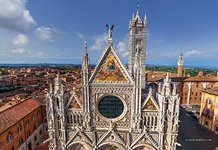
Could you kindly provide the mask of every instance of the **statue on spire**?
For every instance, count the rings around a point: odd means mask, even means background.
[[[106,24],[107,29],[108,33],[108,37],[110,41],[112,38],[112,32],[114,27],[114,26],[113,24],[110,28],[108,24]]]

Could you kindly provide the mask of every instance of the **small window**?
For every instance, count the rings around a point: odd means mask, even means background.
[[[21,134],[22,129],[22,125],[19,125],[17,128],[18,135],[20,132]]]
[[[13,138],[13,135],[10,131],[7,137],[7,142],[11,142]]]
[[[23,143],[23,138],[19,139],[19,145],[20,147]]]
[[[25,126],[28,126],[29,124],[29,120],[28,118],[25,122]]]
[[[40,110],[38,110],[37,113],[38,116],[42,115],[41,114]]]
[[[27,139],[30,135],[31,135],[29,130],[26,134]]]
[[[35,120],[35,116],[33,114],[32,119],[33,122]]]
[[[210,103],[211,105],[212,101],[209,97],[207,100],[209,105]]]

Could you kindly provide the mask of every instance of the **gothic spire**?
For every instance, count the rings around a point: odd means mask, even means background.
[[[87,48],[87,42],[85,41],[84,45],[85,55],[88,55]]]
[[[144,18],[143,22],[145,26],[146,23],[147,25],[147,17],[145,13]]]
[[[59,70],[55,79],[54,91],[57,92],[60,88],[60,86],[61,84]]]
[[[172,94],[175,95],[176,95],[176,83],[175,85],[174,83],[173,88]]]
[[[88,68],[89,63],[88,56],[87,46],[87,42],[85,40],[84,47],[84,52],[83,61],[82,68]]]
[[[159,81],[158,86],[158,92],[161,93],[161,83]]]

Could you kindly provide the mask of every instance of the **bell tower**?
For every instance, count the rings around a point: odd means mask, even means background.
[[[140,65],[142,73],[141,76],[141,84],[142,88],[145,88],[145,68],[146,50],[146,31],[147,23],[146,14],[143,21],[140,16],[138,9],[136,15],[133,14],[132,18],[129,23],[129,53],[128,68],[130,75],[134,76],[134,66],[136,50],[136,45],[138,45],[138,54],[140,58]]]
[[[181,52],[178,59],[178,66],[177,75],[178,77],[182,77],[183,65],[183,55]]]

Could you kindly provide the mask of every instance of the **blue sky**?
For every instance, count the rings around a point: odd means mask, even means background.
[[[185,65],[204,66],[217,66],[218,48],[218,1],[214,0],[163,0],[109,0],[36,0],[0,0],[0,63],[77,63],[81,63],[83,52],[83,42],[87,40],[91,63],[96,63],[104,50],[107,41],[107,37],[105,24],[114,24],[113,38],[114,46],[117,52],[124,62],[127,63],[128,47],[128,27],[129,21],[133,13],[136,13],[136,4],[139,3],[139,9],[141,17],[147,16],[148,27],[147,44],[147,54],[146,63],[160,65],[176,65],[179,53],[183,52]]]

